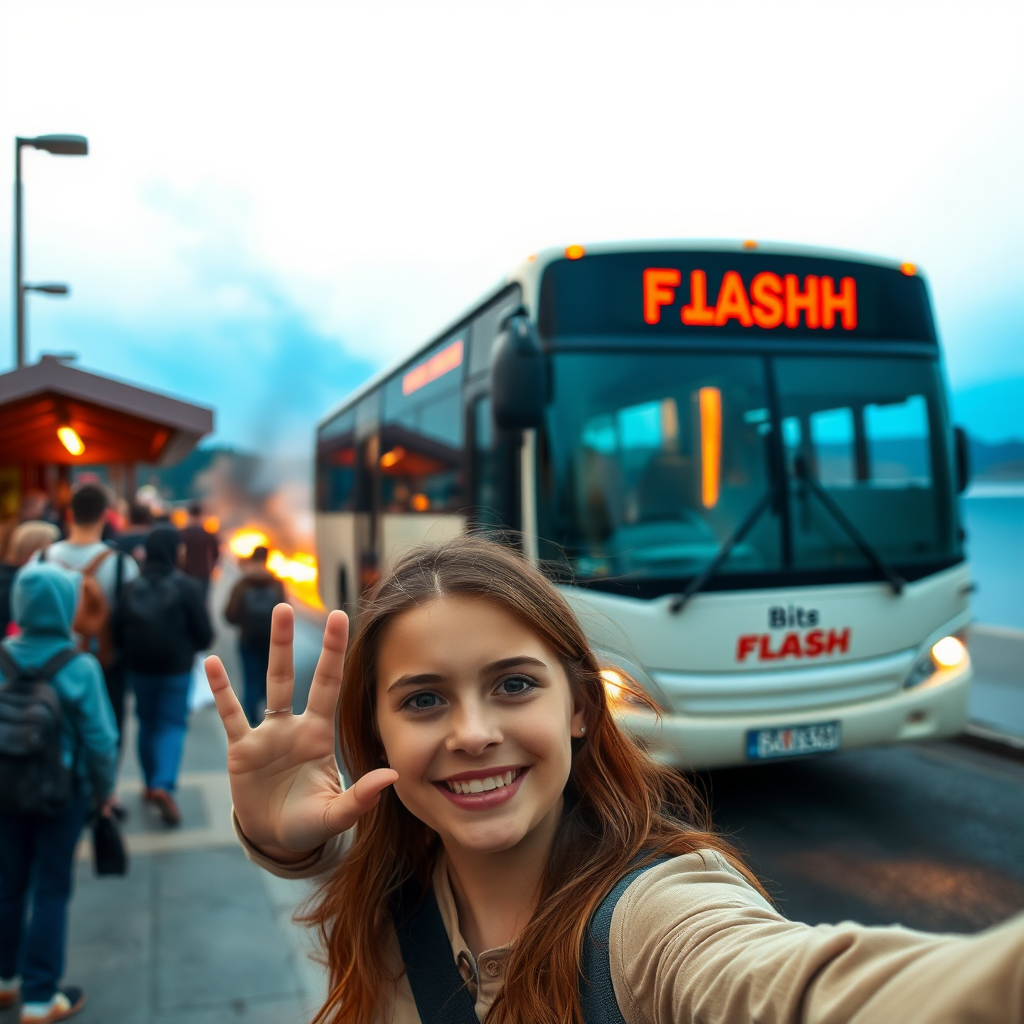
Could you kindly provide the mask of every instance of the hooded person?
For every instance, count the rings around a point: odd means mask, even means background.
[[[114,786],[117,762],[117,731],[100,664],[92,655],[76,651],[71,629],[80,585],[80,576],[49,564],[29,564],[17,573],[12,592],[12,613],[21,634],[3,641],[3,651],[20,673],[40,668],[65,651],[71,656],[48,680],[60,704],[60,759],[71,772],[71,797],[55,814],[0,812],[0,1008],[14,1004],[20,992],[22,1003],[20,1020],[26,1024],[52,1024],[76,1014],[85,1000],[81,988],[59,987],[64,968],[68,901],[70,897],[74,851],[83,825],[93,805],[107,808]]]
[[[181,543],[179,532],[172,527],[158,526],[146,538],[146,560],[140,577],[126,587],[113,621],[113,636],[125,659],[128,685],[134,690],[138,723],[138,755],[145,779],[144,799],[156,805],[167,824],[178,825],[182,818],[174,796],[187,727],[189,686],[195,654],[210,647],[213,635],[210,620],[199,584],[179,570]]]

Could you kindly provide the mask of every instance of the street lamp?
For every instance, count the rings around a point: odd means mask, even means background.
[[[88,141],[84,136],[56,134],[29,138],[16,137],[14,216],[14,296],[15,318],[15,361],[18,368],[25,364],[25,318],[24,293],[28,290],[54,295],[67,295],[69,290],[66,285],[47,284],[43,285],[25,285],[22,280],[23,266],[23,228],[21,164],[21,151],[24,146],[46,151],[54,155],[75,156],[84,156],[88,154]]]

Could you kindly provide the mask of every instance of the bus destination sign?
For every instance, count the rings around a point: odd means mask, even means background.
[[[925,283],[907,264],[904,268],[845,258],[765,252],[694,251],[589,253],[579,258],[556,260],[546,267],[541,285],[539,331],[557,347],[559,339],[627,336],[667,342],[674,336],[723,336],[786,340],[899,341],[937,343]]]
[[[688,300],[680,304],[679,315],[683,324],[694,326],[721,327],[734,320],[744,327],[779,328],[782,324],[791,329],[799,327],[802,319],[807,328],[831,330],[838,324],[843,330],[852,331],[857,327],[857,290],[855,277],[843,276],[837,284],[832,276],[808,274],[802,280],[795,274],[779,275],[769,271],[759,272],[751,279],[749,293],[739,272],[733,269],[725,271],[714,303],[708,303],[707,272],[701,268],[690,270]],[[675,306],[682,279],[678,269],[653,267],[644,269],[642,281],[644,321],[649,324],[659,324],[664,306]]]

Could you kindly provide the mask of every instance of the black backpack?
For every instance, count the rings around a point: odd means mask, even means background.
[[[241,625],[246,644],[264,651],[269,650],[273,609],[279,601],[278,587],[271,583],[262,585],[254,584],[248,585],[243,593]]]
[[[24,668],[15,661],[6,649],[0,646],[0,670],[5,678],[0,690],[0,812],[49,816],[60,812],[70,801],[74,788],[74,771],[63,763],[60,740],[62,713],[59,697],[50,682],[59,671],[81,653],[73,646],[63,649],[38,668]]]
[[[141,671],[175,661],[180,655],[182,638],[188,634],[181,591],[173,574],[156,576],[144,574],[127,585],[122,592],[118,614],[123,623],[121,652],[128,666]]]

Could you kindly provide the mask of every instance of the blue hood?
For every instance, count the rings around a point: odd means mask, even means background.
[[[37,635],[55,636],[69,639],[80,586],[80,574],[44,563],[29,563],[18,572],[15,578],[11,602],[13,619],[26,637]]]

